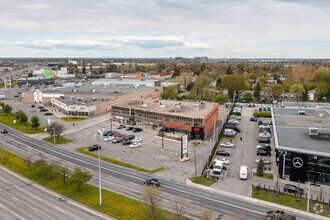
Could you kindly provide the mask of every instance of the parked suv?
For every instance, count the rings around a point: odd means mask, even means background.
[[[286,192],[296,194],[298,193],[298,190],[296,186],[290,184],[286,184],[284,187],[284,192]],[[303,195],[304,191],[303,189],[300,189],[300,195]]]
[[[258,149],[257,148],[257,153],[255,153],[259,156],[271,156],[271,152],[266,150]]]
[[[119,125],[115,128],[120,129],[127,127],[126,126],[122,124]]]
[[[125,139],[122,141],[122,145],[129,145],[133,142],[131,140]]]
[[[100,149],[101,151],[101,145],[97,144],[94,145],[88,148],[89,151],[94,151]]]
[[[123,137],[119,137],[114,139],[113,138],[112,143],[118,143],[122,141],[123,141],[124,138]]]
[[[231,124],[230,125],[226,125],[225,128],[226,129],[231,129],[237,132],[238,132],[242,131],[236,126]]]
[[[135,138],[135,135],[124,135],[123,138],[129,140],[131,140]]]
[[[137,128],[137,127],[133,129],[133,132],[139,132],[144,130],[141,128]]]
[[[269,144],[270,143],[270,139],[268,138],[260,138],[258,142],[259,143],[268,143]]]

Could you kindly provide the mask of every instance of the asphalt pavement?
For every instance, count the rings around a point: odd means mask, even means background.
[[[207,205],[209,205],[215,212],[224,214],[233,213],[239,214],[249,219],[263,219],[264,212],[272,208],[267,205],[256,204],[245,199],[240,199],[226,195],[224,195],[193,187],[178,183],[174,181],[169,181],[165,179],[161,179],[163,189],[166,194],[183,198],[190,201],[194,201],[193,205],[197,206],[201,209]],[[73,152],[65,150],[60,147],[36,140],[12,129],[7,127],[9,131],[8,136],[17,140],[12,142],[12,147],[17,147],[23,145],[29,146],[29,148],[33,148],[50,156],[55,157],[62,161],[67,161],[77,166],[85,168],[94,172],[98,169],[97,161],[96,159],[77,154]],[[110,176],[114,178],[123,180],[128,191],[133,188],[139,187],[135,190],[140,190],[143,180],[152,177],[153,175],[140,172],[123,167],[118,166],[109,163],[101,162],[102,169],[102,174],[108,177]],[[294,213],[298,216],[304,216],[300,219],[313,219],[315,218],[308,217],[304,214]],[[5,127],[3,124],[0,127]]]

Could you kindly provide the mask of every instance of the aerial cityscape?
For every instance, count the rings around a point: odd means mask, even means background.
[[[0,115],[0,220],[20,219],[24,220],[47,219],[118,219],[127,220],[164,219],[239,220],[244,219],[295,220],[330,219],[330,41],[330,2],[326,0],[250,0],[220,1],[182,0],[114,1],[110,0],[88,1],[17,1],[1,0],[0,5]]]

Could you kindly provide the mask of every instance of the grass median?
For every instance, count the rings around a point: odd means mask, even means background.
[[[44,128],[43,127],[39,127],[35,129],[33,127],[32,129],[31,123],[28,122],[22,123],[17,122],[16,118],[16,115],[12,113],[9,113],[7,114],[0,111],[0,122],[10,127],[27,134],[31,134],[42,133],[44,132]],[[16,122],[17,123],[14,123],[14,119]]]
[[[207,177],[200,176],[196,176],[198,177],[192,177],[188,179],[190,180],[194,183],[203,185],[208,186],[210,186],[217,182],[216,180],[205,178]]]
[[[257,173],[253,173],[253,176],[267,179],[271,180],[275,179],[273,178],[273,174],[269,173],[264,173],[263,176],[258,176]]]
[[[55,138],[55,144],[64,144],[73,142],[72,140],[65,138],[61,136],[60,138],[56,137]],[[54,144],[54,137],[47,137],[42,139],[42,140],[46,141],[50,143]]]
[[[164,166],[153,170],[149,170],[136,166],[126,163],[110,158],[104,156],[100,156],[101,160],[105,161],[118,165],[133,169],[138,170],[143,172],[154,173],[164,170],[165,170]],[[81,147],[83,148],[78,148],[74,150],[76,151],[93,157],[98,158],[98,154],[93,153],[85,150],[86,149],[89,147]]]
[[[68,122],[83,121],[84,120],[88,118],[84,118],[72,117],[62,117],[61,119],[64,121]]]
[[[261,187],[260,188],[256,187],[253,187],[252,192],[252,197],[258,199],[274,203],[293,208],[298,209],[304,211],[306,211],[307,207],[307,202],[306,198],[292,195],[285,194],[282,192],[278,192],[276,193],[272,190],[268,190]],[[322,215],[330,217],[330,205],[325,203],[320,202],[318,201],[310,200],[310,212],[315,213],[314,208],[316,205],[318,203],[323,205],[323,213],[319,213]]]
[[[4,160],[0,161],[0,164],[20,174],[25,177],[42,185],[56,192],[85,205],[113,217],[117,219],[133,219],[140,220],[149,219],[145,211],[147,209],[147,205],[141,202],[104,189],[102,191],[103,205],[99,206],[99,188],[88,184],[81,185],[81,191],[77,191],[76,186],[67,184],[68,185],[63,185],[59,179],[46,179],[39,175],[34,174],[23,162],[22,158],[14,154],[4,150]],[[156,219],[171,219],[171,212],[158,208],[157,210]],[[189,219],[188,217],[183,219]]]

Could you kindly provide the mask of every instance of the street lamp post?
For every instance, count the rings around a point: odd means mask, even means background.
[[[112,124],[113,118],[111,116],[110,121],[110,129],[112,133]]]
[[[2,138],[2,134],[0,131],[0,138],[1,152],[1,160],[3,160],[3,149]]]
[[[53,129],[54,143],[55,144],[56,144],[55,135],[55,127],[51,128]]]
[[[217,132],[217,140],[219,136],[218,132],[219,130],[219,127],[216,128]]]
[[[98,142],[98,157],[99,173],[99,206],[103,205],[102,204],[102,194],[101,189],[102,191],[101,180],[101,172],[100,157],[100,139],[102,138],[101,134],[99,135],[95,134],[94,137],[95,141],[97,138]]]
[[[310,183],[308,183],[307,190],[307,207],[306,211],[309,212],[309,205],[310,191]]]
[[[162,130],[161,128],[162,134],[162,147],[161,151],[163,152],[164,150],[164,136],[163,123],[162,124]]]

